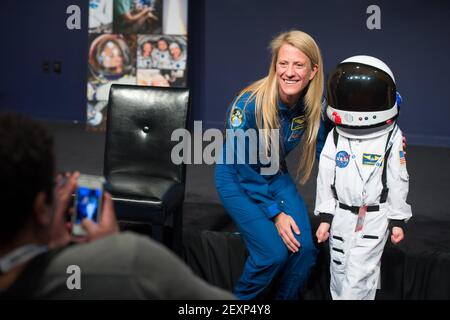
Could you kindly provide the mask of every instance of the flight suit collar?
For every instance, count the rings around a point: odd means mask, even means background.
[[[291,107],[289,107],[278,98],[278,107],[281,112],[291,113],[295,113],[301,110],[303,110],[304,106],[303,105],[303,96]]]
[[[366,129],[348,129],[344,128],[336,127],[336,129],[340,135],[350,139],[364,140],[376,138],[385,134],[390,131],[394,129],[395,125],[395,123],[390,124],[384,126],[372,129],[371,131]]]

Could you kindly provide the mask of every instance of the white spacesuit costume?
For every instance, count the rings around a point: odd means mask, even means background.
[[[409,179],[402,142],[402,134],[395,121],[398,115],[399,96],[396,92],[394,76],[388,66],[378,59],[367,56],[356,56],[341,62],[328,79],[328,106],[327,115],[337,125],[329,134],[320,157],[315,214],[320,215],[323,221],[331,223],[329,243],[330,247],[331,294],[333,299],[374,299],[380,279],[380,265],[382,253],[392,226],[400,226],[412,216],[411,207],[406,202],[409,185]]]

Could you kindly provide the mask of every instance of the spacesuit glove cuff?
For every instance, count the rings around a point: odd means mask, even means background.
[[[329,223],[331,226],[332,221],[334,216],[332,214],[326,213],[320,213],[320,220],[321,224],[323,222]]]
[[[400,219],[389,219],[389,230],[392,230],[393,227],[397,227],[404,228],[405,226],[405,221]]]
[[[278,203],[277,204],[276,202],[271,205],[267,207],[267,213],[266,211],[267,218],[271,219],[280,213],[282,210],[279,208]]]

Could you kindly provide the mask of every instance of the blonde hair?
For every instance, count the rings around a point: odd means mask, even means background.
[[[311,69],[316,64],[318,67],[317,73],[304,90],[307,90],[306,94],[302,94],[304,100],[306,123],[306,130],[301,142],[302,153],[298,168],[297,176],[300,177],[300,184],[306,183],[310,176],[315,161],[316,145],[317,136],[320,126],[321,108],[321,104],[323,92],[323,65],[320,50],[313,38],[304,32],[297,30],[292,30],[280,34],[271,41],[270,46],[272,53],[271,65],[267,76],[253,83],[241,91],[235,100],[233,108],[244,94],[250,93],[247,103],[255,96],[255,115],[258,128],[267,129],[264,132],[265,151],[268,155],[270,146],[270,133],[272,129],[279,129],[278,106],[279,93],[278,90],[278,81],[276,71],[276,65],[280,48],[285,44],[292,45],[304,53],[311,60]]]

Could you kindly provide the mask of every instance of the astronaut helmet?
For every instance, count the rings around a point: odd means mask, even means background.
[[[339,63],[335,70],[330,73],[327,83],[327,95],[328,105],[326,113],[329,119],[338,127],[352,129],[367,129],[390,125],[399,116],[399,107],[401,100],[401,96],[397,93],[394,75],[388,66],[382,61],[374,57],[365,55],[357,55],[349,58]]]
[[[103,34],[92,40],[89,51],[89,66],[92,76],[102,81],[112,81],[131,73],[134,63],[129,47],[125,39],[122,35],[108,34]]]

